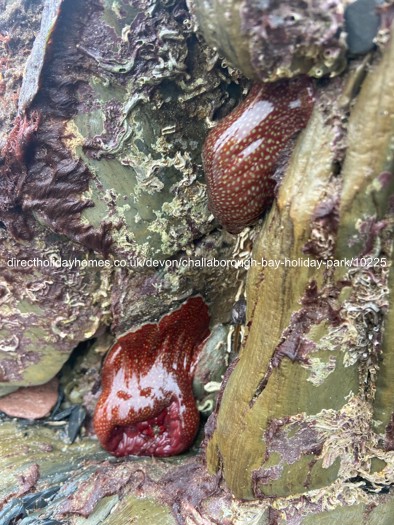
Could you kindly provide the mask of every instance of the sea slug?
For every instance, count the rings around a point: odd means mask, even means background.
[[[292,138],[305,127],[310,117],[314,103],[313,81],[304,75],[293,80],[284,80],[269,84],[255,84],[246,99],[231,113],[221,121],[217,125],[209,134],[203,147],[203,162],[208,192],[209,208],[223,228],[232,233],[239,233],[244,227],[254,223],[273,201],[276,182],[273,177],[277,167],[278,160]]]
[[[176,455],[190,447],[196,435],[199,424],[199,415],[192,391],[192,378],[199,353],[209,333],[209,317],[208,308],[201,296],[195,296],[190,298],[177,309],[162,317],[158,323],[149,323],[119,338],[106,357],[102,371],[102,393],[95,410],[94,421],[95,432],[104,448],[115,456],[136,455],[163,456]]]

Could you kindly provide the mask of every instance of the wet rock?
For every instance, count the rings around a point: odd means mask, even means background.
[[[196,368],[193,380],[193,392],[197,399],[203,403],[208,397],[212,398],[204,387],[211,382],[220,384],[224,373],[227,367],[230,356],[227,351],[227,347],[228,327],[221,325],[217,325],[212,330],[211,334],[201,352]]]
[[[8,266],[0,270],[0,312],[4,319],[0,327],[0,396],[17,387],[42,384],[55,376],[78,344],[95,336],[102,327],[109,324],[116,335],[144,322],[156,319],[194,292],[202,294],[222,316],[217,322],[225,322],[226,310],[233,300],[235,283],[231,272],[225,269],[185,266],[134,267],[129,264],[136,258],[142,262],[151,257],[167,263],[166,258],[230,258],[236,239],[215,229],[216,225],[208,210],[201,163],[201,148],[212,114],[230,110],[240,99],[239,75],[213,62],[213,53],[204,43],[196,39],[185,4],[179,0],[167,6],[155,0],[155,9],[138,0],[131,10],[127,2],[105,3],[102,10],[96,2],[63,2],[46,3],[40,30],[29,61],[19,104],[26,115],[14,119],[13,134],[6,139],[7,164],[0,165],[0,218],[3,226],[0,230],[0,256],[5,260],[83,260],[100,259],[101,265],[94,268],[72,267]],[[19,155],[18,165],[13,164],[14,153]],[[123,264],[116,268],[112,257]],[[135,56],[134,42],[140,43]],[[23,133],[30,130],[27,142]]]
[[[321,90],[326,98],[324,113],[317,107],[305,133],[296,148],[280,187],[276,203],[255,241],[252,259],[261,260],[264,256],[283,261],[279,270],[251,267],[247,281],[247,333],[239,359],[230,376],[221,397],[217,418],[210,417],[207,450],[208,469],[220,472],[236,497],[249,499],[285,496],[328,486],[335,480],[363,471],[366,461],[359,443],[383,443],[371,429],[372,421],[380,422],[379,432],[384,432],[392,410],[392,333],[386,327],[393,326],[386,315],[391,287],[385,265],[389,268],[392,255],[392,223],[394,179],[384,168],[393,163],[393,130],[394,48],[392,39],[381,59],[370,68],[350,114],[346,129],[347,147],[344,161],[338,162],[343,152],[336,145],[339,134],[333,116],[345,110],[335,108],[342,91],[340,82],[332,82],[338,92]],[[368,459],[368,479],[380,483],[382,472],[381,451],[376,451],[377,467]],[[308,259],[309,264],[286,269],[284,261],[303,256],[313,246],[314,259]],[[383,262],[371,269],[359,262],[372,254]],[[309,262],[335,260],[332,273],[327,274],[325,268]],[[371,401],[377,399],[373,418]],[[342,261],[349,261],[349,268],[342,268]],[[381,334],[388,334],[383,348]],[[326,416],[332,417],[334,424],[328,423]],[[297,452],[296,441],[303,446]],[[338,172],[332,167],[341,165]]]
[[[30,419],[39,419],[48,415],[56,403],[58,396],[58,380],[55,378],[43,385],[21,388],[14,392],[0,398],[0,410],[11,417]]]
[[[73,443],[80,431],[82,425],[86,417],[86,410],[83,406],[79,405],[72,406],[68,417],[68,421],[65,430],[62,434],[62,438],[69,443]]]
[[[33,46],[32,51],[28,60],[19,96],[18,107],[20,112],[24,110],[31,103],[39,88],[40,75],[42,70],[47,49],[47,43],[50,42],[50,38],[57,20],[62,2],[64,0],[45,0],[44,5],[41,22],[41,27]]]
[[[36,147],[28,166],[28,176],[20,189],[18,202],[26,215],[33,214],[36,220],[93,250],[126,258],[153,256],[169,257],[214,228],[213,219],[208,212],[206,195],[202,183],[201,148],[212,112],[230,100],[234,105],[239,94],[231,95],[227,88],[234,78],[222,67],[212,67],[212,54],[202,42],[196,40],[185,5],[179,0],[167,6],[156,0],[151,6],[138,0],[131,10],[125,1],[98,8],[94,2],[64,2],[59,15],[55,5],[49,15],[45,9],[41,29],[28,64],[26,75],[31,81],[24,83],[19,105],[24,108],[29,105],[41,115],[42,124],[35,137]],[[46,53],[40,42],[51,32],[50,53]],[[27,235],[23,225],[15,224],[17,235]],[[15,204],[11,195],[6,206]],[[37,45],[41,55],[36,57]]]
[[[313,0],[306,2],[295,0],[284,2],[273,0],[258,1],[250,0],[208,0],[203,2],[196,0],[188,0],[188,4],[199,29],[208,43],[216,49],[232,66],[237,68],[248,78],[266,81],[273,81],[284,77],[289,78],[304,73],[319,78],[323,76],[335,76],[341,73],[346,66],[345,51],[341,36],[343,27],[343,2],[336,0],[331,1]]]
[[[245,297],[242,296],[234,303],[233,308],[231,313],[231,317],[232,323],[236,325],[240,325],[245,324],[246,318],[246,301]]]
[[[2,321],[0,327],[0,395],[9,394],[10,388],[43,385],[56,375],[79,342],[91,339],[105,322],[103,316],[108,307],[107,298],[111,269],[95,269],[79,266],[62,266],[61,262],[77,261],[84,263],[86,255],[84,250],[64,239],[40,228],[34,227],[35,237],[29,243],[17,242],[6,229],[0,229],[0,256],[4,263],[0,270],[0,313]]]
[[[373,49],[374,45],[373,41],[378,31],[380,23],[380,17],[377,11],[379,0],[357,0],[346,8],[345,15],[345,24],[347,35],[347,43],[349,50],[352,54],[364,54]]]
[[[0,82],[0,95],[1,99],[0,110],[0,150],[5,143],[17,111],[18,93],[21,86],[27,59],[32,48],[35,36],[39,30],[43,5],[40,1],[30,2],[9,1],[0,3],[0,33],[1,37],[0,48],[0,67],[1,71]],[[10,32],[10,20],[12,29]]]

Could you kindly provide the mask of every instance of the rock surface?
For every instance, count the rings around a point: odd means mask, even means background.
[[[57,402],[58,396],[58,389],[59,383],[56,377],[44,385],[28,387],[23,387],[1,398],[0,399],[0,410],[11,417],[30,419],[38,419],[46,417]]]

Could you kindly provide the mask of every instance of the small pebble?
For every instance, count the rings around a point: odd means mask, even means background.
[[[245,324],[246,320],[246,300],[243,296],[235,302],[232,309],[231,316],[231,320],[232,324],[239,325]]]
[[[0,398],[0,410],[11,417],[30,419],[38,419],[46,417],[57,402],[58,396],[58,381],[56,377],[44,385],[28,387],[23,387],[5,396]]]

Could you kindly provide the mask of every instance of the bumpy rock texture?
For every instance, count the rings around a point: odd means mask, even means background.
[[[337,521],[353,525],[391,525],[394,444],[393,385],[393,271],[384,265],[340,267],[288,266],[252,268],[248,278],[246,326],[240,327],[244,309],[239,301],[235,328],[227,326],[234,297],[242,297],[242,271],[181,266],[142,268],[84,267],[7,266],[7,259],[75,259],[104,262],[103,256],[131,259],[137,254],[167,262],[236,256],[248,260],[251,240],[246,231],[235,240],[221,231],[207,211],[200,152],[209,128],[236,107],[248,84],[192,31],[190,15],[181,1],[0,0],[0,89],[5,90],[0,109],[1,231],[1,394],[20,385],[43,383],[57,372],[78,342],[97,337],[84,363],[69,361],[61,379],[68,407],[57,422],[49,418],[33,425],[0,417],[0,522],[50,520],[78,525],[83,521],[117,525],[134,519],[139,525],[200,523],[282,525],[320,525]],[[393,47],[387,46],[393,2],[384,2],[384,30],[377,34],[378,47],[367,61],[354,59],[343,76],[319,82],[316,106],[307,128],[300,135],[289,162],[282,166],[283,182],[264,225],[255,232],[254,258],[285,259],[308,257],[314,263],[359,255],[382,259],[392,257],[393,167]],[[224,376],[216,412],[206,425],[208,473],[197,443],[188,457],[152,461],[148,458],[113,461],[90,436],[92,408],[100,392],[99,371],[102,354],[110,344],[103,333],[109,324],[116,338],[144,323],[153,323],[199,292],[209,303],[214,329],[202,369],[195,376],[201,399],[209,403],[223,372],[211,374],[216,348],[243,343],[241,353]],[[228,11],[229,2],[223,2],[219,17],[207,15],[208,25],[218,20],[227,39],[222,47],[245,53],[246,74],[265,80],[304,73],[333,76],[343,69],[342,22],[344,7],[341,2],[243,2],[245,11]],[[18,101],[23,72],[43,13],[43,22]],[[270,38],[258,30],[262,20]],[[203,10],[214,4],[198,2]],[[314,20],[306,17],[307,3]]]
[[[247,280],[247,324],[246,341],[239,358],[226,382],[217,415],[212,416],[208,426],[207,455],[210,471],[222,473],[230,488],[241,498],[259,498],[285,496],[315,490],[321,495],[325,486],[337,493],[331,503],[343,501],[342,483],[359,478],[376,489],[393,483],[392,449],[393,445],[393,402],[389,394],[393,370],[391,354],[388,345],[392,343],[392,298],[389,292],[392,281],[394,172],[393,137],[394,40],[390,41],[383,57],[376,57],[349,114],[345,95],[360,73],[356,70],[322,91],[309,124],[290,162],[276,201],[255,242],[253,255],[255,259],[279,261],[279,266],[252,267]],[[238,400],[238,410],[234,412],[234,399]]]
[[[101,324],[105,324],[109,312],[108,293],[109,269],[96,272],[89,267],[68,269],[57,266],[60,260],[85,259],[85,250],[38,227],[35,231],[35,237],[27,243],[18,243],[6,229],[2,228],[0,232],[0,249],[2,264],[0,283],[1,298],[0,303],[1,317],[0,334],[0,391],[4,393],[19,386],[25,386],[44,383],[53,377],[59,370],[78,343],[94,336]],[[40,265],[39,261],[45,261],[45,265]],[[33,266],[35,260],[37,265]]]
[[[346,67],[344,36],[343,3],[339,0],[329,1],[313,0],[306,2],[298,0],[283,2],[279,0],[269,0],[258,2],[251,0],[210,0],[202,2],[197,0],[188,0],[188,4],[199,29],[208,42],[217,49],[222,56],[249,78],[263,81],[295,76],[303,73],[318,77],[339,75]]]
[[[231,257],[235,242],[223,233],[213,232],[215,225],[207,210],[200,153],[210,116],[225,113],[237,103],[241,91],[226,68],[213,64],[211,51],[192,33],[189,13],[181,0],[167,5],[158,2],[111,3],[62,1],[25,3],[14,0],[0,17],[2,61],[7,65],[14,55],[26,56],[26,62],[8,69],[4,78],[5,100],[1,145],[0,212],[3,261],[0,280],[4,289],[2,336],[0,395],[19,386],[43,383],[55,375],[78,343],[90,338],[110,324],[116,335],[164,314],[194,292],[206,294],[214,305],[223,289],[227,306],[219,311],[216,321],[228,320],[233,291],[238,285],[230,271],[188,266],[128,267],[137,255],[141,263],[151,256],[164,262],[170,256],[175,262],[203,257]],[[27,261],[37,259],[59,263],[63,260],[85,260],[86,266],[45,266]],[[26,259],[25,267],[7,266],[8,259]],[[10,31],[15,17],[26,31]],[[122,259],[122,269],[113,263]],[[22,80],[23,65],[27,70]]]

